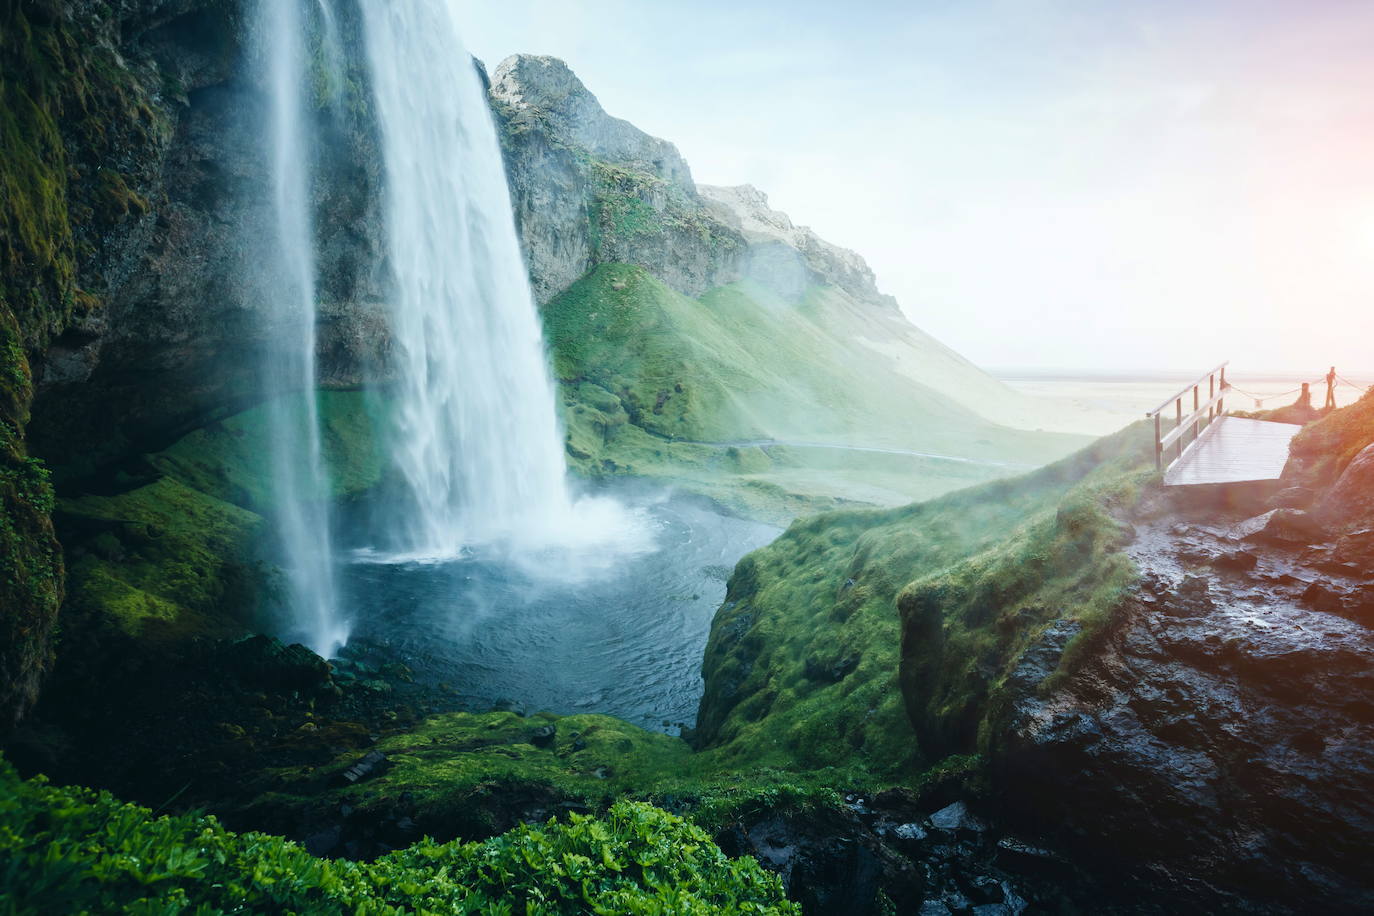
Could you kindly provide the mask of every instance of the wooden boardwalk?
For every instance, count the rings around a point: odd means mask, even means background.
[[[1297,425],[1224,416],[1209,424],[1199,437],[1191,443],[1165,473],[1163,485],[1172,486],[1236,483],[1279,479],[1288,460],[1290,441],[1302,427]]]

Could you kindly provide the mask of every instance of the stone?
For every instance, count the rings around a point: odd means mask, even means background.
[[[986,830],[986,826],[970,812],[963,801],[957,801],[941,809],[930,816],[930,822],[935,829],[950,833],[978,834]]]
[[[1316,492],[1306,487],[1296,486],[1280,490],[1270,501],[1270,505],[1274,508],[1286,508],[1306,510],[1311,508],[1316,499]]]
[[[902,840],[909,841],[918,842],[927,838],[928,834],[922,827],[915,823],[904,823],[892,828],[892,834]]]
[[[1232,571],[1247,571],[1255,568],[1258,562],[1258,558],[1252,551],[1241,549],[1218,554],[1213,560],[1211,565],[1217,569]]]
[[[556,736],[556,726],[553,724],[548,724],[535,729],[531,734],[529,742],[536,747],[549,747],[554,743]]]
[[[1238,523],[1230,533],[1231,539],[1276,544],[1311,544],[1321,539],[1324,532],[1319,522],[1306,512],[1298,509],[1278,508]]]
[[[1334,526],[1344,529],[1369,527],[1374,524],[1374,443],[1371,443],[1356,455],[1321,501],[1320,514]]]
[[[1344,602],[1342,596],[1323,583],[1313,582],[1303,591],[1301,598],[1304,603],[1316,610],[1331,613],[1338,613],[1344,609]]]
[[[382,752],[374,750],[364,755],[361,759],[343,771],[335,780],[339,784],[348,785],[355,784],[371,776],[377,775],[389,765],[389,761]]]

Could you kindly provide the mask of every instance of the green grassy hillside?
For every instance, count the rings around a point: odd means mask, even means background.
[[[1119,547],[1122,529],[1112,513],[1133,500],[1138,485],[1153,472],[1144,427],[1124,431],[1054,465],[1015,480],[995,482],[901,509],[845,511],[800,519],[776,542],[744,558],[731,578],[725,603],[715,617],[703,667],[706,686],[697,728],[697,742],[728,761],[807,768],[854,765],[890,778],[913,773],[955,748],[954,742],[929,749],[919,746],[912,719],[924,734],[977,724],[1009,663],[1039,629],[1061,616],[1098,623],[1133,574]],[[965,741],[956,750],[974,751],[975,743]]]
[[[672,291],[639,267],[602,264],[555,299],[544,309],[545,324],[556,374],[562,383],[570,454],[584,472],[676,477],[738,506],[795,499],[799,508],[829,508],[845,501],[896,504],[1007,475],[1058,458],[1085,441],[1077,437],[1021,431],[998,426],[914,379],[899,361],[931,358],[913,343],[892,354],[876,352],[865,340],[881,332],[873,306],[859,306],[839,291],[815,286],[800,304],[790,304],[753,284],[733,284],[692,299]],[[890,451],[852,451],[857,446]]]

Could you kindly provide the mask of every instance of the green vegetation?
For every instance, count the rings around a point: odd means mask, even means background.
[[[113,495],[87,495],[61,499],[58,518],[70,559],[68,610],[140,638],[175,639],[192,635],[236,633],[254,625],[256,612],[278,589],[271,567],[261,561],[261,543],[274,499],[271,489],[269,405],[262,405],[184,436],[166,450],[145,458],[150,473],[141,478],[116,474]],[[376,485],[382,468],[366,399],[362,392],[318,392],[319,415],[332,492],[320,498],[347,499]],[[304,422],[304,398],[293,397],[290,404]]]
[[[263,404],[190,433],[148,460],[154,468],[214,497],[263,514],[274,504],[270,467],[272,425],[269,416],[271,405]],[[374,431],[376,421],[367,395],[359,391],[321,391],[315,392],[323,456],[332,492],[320,496],[337,500],[353,499],[376,485],[382,477],[384,457]],[[300,424],[306,423],[305,398],[291,395],[287,408]]]
[[[264,835],[230,833],[208,816],[155,817],[147,809],[119,803],[105,793],[52,787],[41,778],[22,782],[8,764],[0,760],[0,895],[8,913],[97,912],[154,913],[435,913],[778,914],[799,912],[782,898],[780,881],[751,859],[729,860],[700,828],[649,805],[621,801],[602,818],[571,815],[567,822],[521,827],[482,843],[419,843],[368,863],[316,859],[295,843]]]
[[[62,500],[59,523],[65,534],[71,531],[68,612],[91,616],[129,634],[147,638],[180,637],[210,632],[235,632],[251,624],[256,602],[251,577],[261,517],[193,489],[167,477],[115,496],[88,496]]]
[[[779,540],[742,560],[730,581],[726,602],[715,618],[703,668],[706,684],[697,740],[727,763],[809,767],[858,765],[884,780],[908,776],[947,753],[975,751],[973,742],[933,741],[930,748],[919,747],[912,720],[923,735],[939,736],[951,721],[979,721],[1009,662],[1039,628],[1060,616],[1081,619],[1087,629],[1100,622],[1133,573],[1117,550],[1123,529],[1114,516],[1128,508],[1138,485],[1149,477],[1147,432],[1142,425],[1101,441],[1090,449],[1022,478],[992,483],[896,510],[852,510],[797,520]]]
[[[799,304],[786,303],[760,288],[744,284],[715,289],[697,301],[678,294],[638,267],[605,263],[577,282],[545,307],[545,325],[564,399],[569,453],[577,468],[588,475],[625,474],[670,478],[748,513],[779,519],[855,503],[899,504],[1014,473],[1017,461],[1035,464],[1059,457],[1081,441],[1074,437],[1015,431],[992,425],[904,375],[896,363],[862,343],[874,330],[840,291],[816,288]],[[749,444],[763,439],[827,444],[828,448]],[[900,453],[904,451],[974,457],[968,463]],[[848,445],[891,447],[893,452],[847,450]]]
[[[684,814],[712,829],[747,811],[762,808],[840,806],[834,786],[865,786],[862,774],[829,770],[802,773],[762,767],[745,770],[725,768],[713,753],[695,752],[680,738],[649,731],[616,718],[594,714],[521,716],[504,710],[483,713],[454,712],[431,717],[415,728],[383,739],[374,748],[386,754],[390,766],[381,774],[358,784],[335,789],[338,775],[358,760],[358,752],[343,754],[327,767],[282,770],[274,774],[282,789],[257,799],[255,809],[272,812],[307,809],[327,813],[345,804],[358,812],[383,814],[403,804],[422,812],[426,823],[442,825],[448,836],[480,837],[499,833],[513,799],[542,799],[548,804],[604,812],[620,799],[648,801]]]
[[[1312,487],[1330,486],[1361,450],[1374,441],[1374,390],[1353,404],[1330,413],[1302,429],[1291,443],[1290,451],[1295,461],[1289,476],[1294,484]]]
[[[0,571],[0,722],[12,719],[33,701],[38,682],[51,663],[50,637],[63,595],[63,564],[50,519],[51,493],[45,473],[29,459],[23,437],[33,393],[29,360],[78,319],[101,308],[99,273],[78,268],[115,224],[142,216],[148,204],[111,163],[154,159],[149,150],[169,137],[169,123],[148,104],[148,96],[114,50],[114,44],[91,33],[110,27],[111,10],[104,4],[95,5],[79,26],[43,4],[0,4]]]
[[[595,260],[599,262],[626,260],[627,248],[641,241],[661,242],[663,236],[674,232],[692,236],[721,253],[727,253],[739,244],[737,235],[725,232],[720,224],[705,216],[699,204],[689,199],[683,189],[654,175],[606,162],[587,155],[583,150],[574,150],[575,157],[587,174],[591,196],[588,207],[588,230]]]
[[[158,641],[205,634],[228,635],[254,626],[256,613],[278,587],[271,567],[261,561],[261,543],[272,504],[268,413],[270,405],[262,405],[184,436],[165,451],[145,457],[138,477],[120,471],[110,483],[111,492],[60,499],[57,517],[70,557],[67,611],[99,626],[110,625],[128,635]],[[331,469],[332,493],[320,497],[349,498],[371,487],[380,479],[381,464],[364,395],[359,392],[318,392],[324,446]],[[304,399],[292,398],[292,405],[304,421]]]

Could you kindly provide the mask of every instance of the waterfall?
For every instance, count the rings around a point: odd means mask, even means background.
[[[397,522],[403,550],[417,557],[456,557],[473,544],[539,545],[570,540],[572,511],[551,376],[517,235],[498,140],[482,83],[459,37],[456,0],[390,0],[362,4],[369,64],[385,164],[389,262],[395,284],[392,324],[396,363],[391,456],[410,498]]]
[[[314,149],[305,97],[308,76],[305,44],[307,24],[299,0],[258,0],[257,21],[269,100],[265,134],[274,219],[266,264],[253,266],[266,286],[269,318],[264,377],[274,396],[268,405],[275,518],[288,580],[292,634],[326,657],[333,655],[347,639],[347,627],[338,614],[328,507],[330,490],[323,465],[316,390],[316,300],[313,225],[311,215],[311,165]]]

